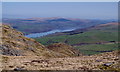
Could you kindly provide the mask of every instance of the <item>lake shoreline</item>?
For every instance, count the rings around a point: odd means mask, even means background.
[[[46,31],[48,32],[35,33],[30,34],[26,35],[25,36],[25,37],[32,38],[42,37],[47,35],[52,34],[59,32],[64,32],[76,30],[76,28],[74,28],[72,29],[61,30],[57,29],[59,30],[55,29],[57,30]]]

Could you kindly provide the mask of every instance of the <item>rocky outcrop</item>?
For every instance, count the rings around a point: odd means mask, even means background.
[[[0,45],[0,50],[1,50],[3,55],[16,56],[29,56],[33,55],[37,56],[52,57],[60,57],[69,56],[69,55],[63,54],[53,50],[51,50],[47,48],[43,45],[33,39],[25,37],[26,36],[22,35],[24,34],[14,29],[7,25],[3,25],[1,26],[2,28],[2,36],[1,40],[2,38],[2,43]],[[70,56],[76,56],[74,55],[70,52]]]
[[[83,55],[81,53],[71,46],[64,43],[53,43],[55,44],[48,45],[47,48],[53,51],[58,52],[66,56],[78,56]]]

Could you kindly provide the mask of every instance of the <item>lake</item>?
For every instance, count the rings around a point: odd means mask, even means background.
[[[63,32],[72,31],[76,29],[75,27],[75,29],[71,29],[63,30],[54,30],[46,32],[39,33],[35,33],[26,35],[25,36],[29,38],[33,38],[45,36],[51,34],[59,32]]]

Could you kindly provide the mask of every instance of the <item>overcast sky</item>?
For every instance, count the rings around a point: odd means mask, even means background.
[[[3,15],[3,17],[6,18],[24,18],[41,17],[63,17],[76,18],[93,19],[117,19],[118,13],[118,3],[116,2],[4,2],[2,3],[3,7],[2,5],[3,11],[2,9]]]

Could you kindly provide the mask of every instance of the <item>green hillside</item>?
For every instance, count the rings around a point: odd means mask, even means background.
[[[87,31],[83,31],[83,33],[79,33],[80,31],[81,30],[77,30],[73,32],[79,32],[71,35],[70,36],[69,32],[64,33],[61,35],[57,34],[39,38],[35,38],[37,41],[45,45],[48,45],[54,43],[62,42],[72,45],[76,48],[80,50],[83,53],[87,55],[95,54],[103,52],[107,52],[112,51],[118,49],[118,26],[113,24],[107,24],[109,25],[97,26],[93,27],[88,29]]]

